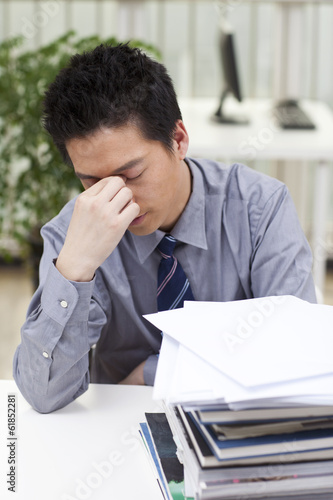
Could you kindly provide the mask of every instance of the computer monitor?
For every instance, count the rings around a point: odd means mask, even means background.
[[[242,95],[240,85],[240,80],[237,65],[235,45],[235,37],[229,25],[223,24],[220,28],[220,40],[219,44],[220,48],[220,55],[222,64],[224,83],[219,106],[213,117],[214,121],[227,124],[246,124],[250,121],[246,117],[234,116],[230,116],[226,115],[223,109],[225,99],[230,92],[240,103],[242,100]]]

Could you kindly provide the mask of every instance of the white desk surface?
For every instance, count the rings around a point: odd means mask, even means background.
[[[179,101],[184,123],[190,136],[189,156],[197,156],[224,159],[232,159],[243,162],[252,158],[255,149],[255,159],[332,161],[333,157],[333,112],[327,104],[319,101],[301,101],[300,106],[307,112],[317,127],[315,130],[280,130],[272,118],[272,101],[268,99],[247,99],[240,103],[234,100],[226,100],[226,113],[233,115],[246,115],[250,120],[248,125],[227,125],[213,122],[211,118],[218,106],[218,98],[180,98]],[[256,139],[260,147],[250,146],[251,137]],[[247,152],[250,148],[252,153]]]
[[[0,499],[5,500],[9,499],[22,500],[111,500],[160,500],[162,496],[138,433],[138,424],[144,420],[144,412],[161,411],[157,403],[152,400],[152,388],[147,387],[91,384],[88,391],[74,402],[63,409],[50,414],[39,414],[30,407],[20,394],[14,382],[0,380]],[[17,401],[16,482],[17,493],[7,492],[6,475],[9,470],[7,441],[7,394],[16,394]]]

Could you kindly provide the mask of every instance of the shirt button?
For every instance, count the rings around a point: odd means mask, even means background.
[[[49,358],[49,354],[45,351],[43,353],[44,358]]]
[[[60,302],[61,307],[66,308],[68,307],[68,305],[67,301],[63,300]]]

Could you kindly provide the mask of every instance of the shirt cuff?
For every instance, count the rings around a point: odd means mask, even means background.
[[[88,320],[89,312],[89,306],[95,282],[95,278],[89,282],[72,282],[63,277],[54,264],[51,264],[41,297],[41,304],[44,311],[47,315],[64,327],[69,322],[84,322]]]
[[[154,385],[154,383],[156,372],[159,355],[157,354],[153,354],[147,358],[146,362],[144,366],[144,381],[145,385],[152,386]]]

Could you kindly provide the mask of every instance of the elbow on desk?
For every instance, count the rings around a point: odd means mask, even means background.
[[[46,397],[34,392],[27,388],[20,378],[19,374],[14,374],[14,379],[19,390],[21,394],[33,409],[39,413],[45,414],[50,413],[58,409],[63,406],[59,406],[53,401]]]
[[[21,382],[19,378],[14,377],[17,386],[25,400],[29,403],[32,408],[39,413],[43,414],[47,414],[59,410],[63,408],[76,399],[86,391],[88,387],[81,387],[74,395],[68,394],[67,396],[60,398],[56,395],[50,395],[49,393],[42,395],[36,391],[27,390],[25,386]]]
[[[34,410],[43,414],[51,413],[64,407],[75,400],[87,390],[89,385],[89,373],[86,373],[83,380],[79,383],[76,383],[71,386],[69,384],[64,387],[60,387],[53,383],[48,383],[46,388],[40,386],[39,388],[37,383],[23,371],[21,371],[18,361],[18,353],[16,351],[13,362],[13,376],[17,386],[25,400],[29,403]]]
[[[35,411],[42,414],[48,414],[60,409],[64,407],[68,403],[61,404],[59,405],[54,403],[50,401],[46,398],[41,399],[37,396],[36,398],[30,395],[28,396],[24,393],[20,387],[19,388],[21,393],[26,400]]]

